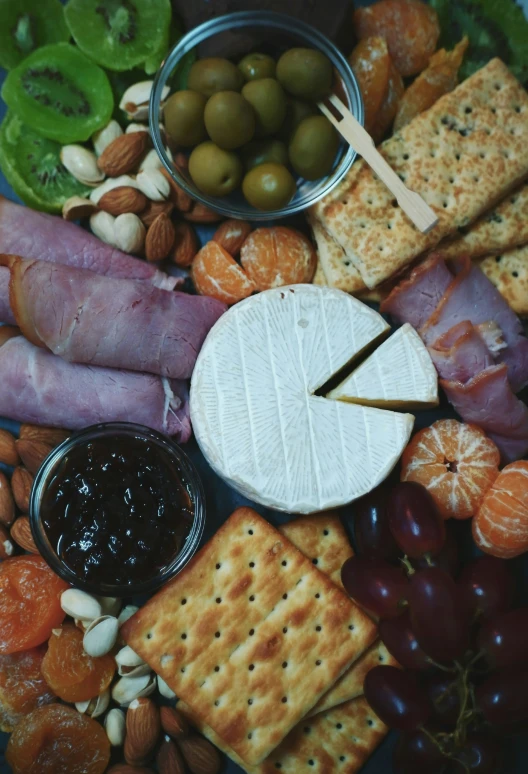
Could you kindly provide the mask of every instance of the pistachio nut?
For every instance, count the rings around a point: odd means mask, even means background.
[[[83,218],[88,217],[97,211],[97,205],[95,204],[89,199],[77,196],[73,196],[65,201],[62,208],[62,215],[65,220],[70,221],[74,221]]]
[[[115,218],[107,212],[100,211],[90,216],[90,226],[93,234],[106,243],[114,247],[117,247],[115,235]]]
[[[135,667],[128,667],[122,665],[118,666],[118,675],[121,677],[138,677],[147,674],[151,671],[150,667],[147,663],[143,663]]]
[[[139,167],[140,172],[147,169],[161,169],[163,165],[155,149],[151,149],[146,155]]]
[[[153,80],[145,80],[137,83],[128,88],[123,95],[119,105],[120,109],[126,112],[127,116],[130,120],[138,121],[148,120],[149,104],[153,84]],[[162,93],[162,106],[170,91],[170,87],[164,86]]]
[[[101,607],[98,601],[92,596],[78,589],[70,588],[63,592],[61,596],[61,609],[68,615],[75,619],[79,619],[83,621],[91,621],[101,616]]]
[[[125,676],[120,678],[114,685],[112,689],[112,697],[114,701],[122,706],[127,706],[135,699],[149,695],[153,693],[156,687],[156,678],[151,673],[137,676]]]
[[[139,132],[149,132],[149,127],[145,124],[136,123],[132,123],[127,126],[125,134],[129,134]]]
[[[115,657],[116,662],[119,666],[123,666],[131,668],[136,667],[145,663],[143,659],[128,645],[119,650]]]
[[[164,697],[168,699],[173,699],[177,696],[175,693],[159,675],[157,675],[157,679],[158,689],[159,693]]]
[[[110,652],[116,643],[118,632],[118,621],[116,617],[105,615],[94,620],[86,630],[83,639],[83,647],[86,654],[95,657],[100,657]]]
[[[120,627],[139,610],[139,607],[132,605],[126,605],[121,611],[118,617],[118,622]]]
[[[137,174],[136,179],[137,186],[147,197],[153,201],[164,201],[169,197],[170,191],[170,184],[159,169],[144,169]]]
[[[105,712],[109,705],[110,701],[110,692],[107,688],[102,694],[87,701],[74,703],[76,708],[80,714],[87,714],[93,718],[97,718]]]
[[[129,187],[138,188],[135,178],[134,178],[129,175],[122,175],[115,178],[107,178],[104,183],[96,188],[91,192],[89,197],[92,202],[97,205],[104,194],[113,189],[119,187]]]
[[[97,599],[100,603],[103,615],[118,616],[122,606],[122,599],[115,597],[111,597],[97,596]]]
[[[141,252],[145,243],[146,231],[145,227],[141,220],[136,214],[130,213],[124,213],[115,218],[114,229],[116,246],[123,252],[137,254]]]
[[[97,156],[100,156],[108,145],[124,133],[117,120],[112,119],[107,125],[100,130],[94,133],[92,137],[92,142]]]
[[[126,730],[126,717],[124,711],[117,708],[113,708],[108,713],[104,722],[106,733],[111,745],[116,747],[121,746],[124,744]]]
[[[60,152],[60,158],[63,165],[75,178],[84,184],[90,186],[96,186],[105,179],[105,174],[98,168],[96,155],[91,151],[78,144],[64,145]]]

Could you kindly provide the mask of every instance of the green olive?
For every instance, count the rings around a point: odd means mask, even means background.
[[[243,83],[243,76],[239,69],[231,62],[226,59],[213,57],[199,60],[192,65],[188,78],[188,89],[197,91],[209,97],[220,91],[230,90],[239,91]]]
[[[280,137],[289,142],[301,121],[308,117],[316,114],[314,107],[308,102],[293,98],[289,98],[287,102],[287,109],[285,119],[280,131]]]
[[[243,147],[241,153],[245,168],[248,171],[258,165],[268,162],[272,162],[284,165],[289,163],[288,151],[285,143],[279,140],[271,139],[260,141],[254,141]]]
[[[181,90],[171,95],[166,102],[164,110],[164,118],[165,128],[169,136],[178,146],[191,147],[205,140],[207,135],[204,120],[204,111],[207,100],[203,94],[189,90]]]
[[[208,141],[197,146],[192,152],[189,158],[189,172],[192,179],[199,190],[208,196],[222,196],[230,193],[239,186],[243,175],[243,166],[237,154],[225,150],[219,147],[212,142]]]
[[[277,78],[287,92],[296,97],[304,99],[318,100],[327,94],[331,89],[333,78],[333,69],[330,60],[320,51],[307,48],[294,48],[285,52],[280,58],[277,64]]]
[[[275,77],[276,67],[276,62],[272,57],[261,53],[256,52],[247,55],[239,62],[238,67],[246,81],[251,81],[271,77]]]
[[[325,176],[331,171],[336,155],[339,143],[339,138],[337,132],[325,116],[313,116],[303,120],[296,129],[289,146],[289,159],[296,173],[307,180],[315,180]]]
[[[205,125],[210,138],[223,149],[232,150],[241,146],[250,141],[254,135],[256,123],[254,110],[248,101],[240,93],[233,91],[222,91],[212,96],[207,102],[204,113]]]
[[[255,133],[256,137],[264,137],[275,133],[280,129],[285,117],[287,104],[284,92],[280,84],[274,78],[264,78],[246,83],[242,90],[242,95],[253,107],[256,117],[256,128]]]
[[[270,162],[255,167],[245,175],[242,185],[244,195],[249,204],[260,210],[270,211],[283,208],[293,197],[296,190],[295,179],[284,165]]]

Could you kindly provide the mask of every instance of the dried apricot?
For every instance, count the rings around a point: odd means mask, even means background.
[[[91,718],[80,714],[72,708],[60,705],[51,705],[36,709],[24,718],[16,727],[9,740],[6,751],[6,759],[14,774],[103,774],[110,760],[110,744],[102,726]]]
[[[260,291],[286,285],[311,282],[315,272],[317,261],[317,255],[314,247],[308,238],[294,229],[281,226],[257,229],[251,233],[244,243],[241,249],[241,263],[248,276]]]
[[[510,559],[528,551],[528,461],[523,460],[509,464],[501,472],[485,496],[472,525],[474,540],[481,550],[499,558]]]
[[[55,698],[41,673],[41,666],[46,648],[40,647],[23,652],[6,655],[0,655],[0,730],[10,732],[23,716],[40,706],[51,703]]]
[[[388,91],[390,68],[391,62],[386,41],[381,37],[368,37],[360,41],[350,55],[348,59],[359,85],[363,100],[365,113],[365,128],[371,133],[374,122]]]
[[[29,649],[41,644],[48,639],[53,628],[61,624],[65,616],[60,605],[60,595],[69,585],[56,576],[40,556],[24,556],[7,559],[0,564],[0,654],[8,654]]]
[[[382,140],[390,128],[397,113],[400,101],[405,91],[405,87],[401,76],[391,61],[389,68],[389,80],[387,92],[375,119],[371,134],[376,144]]]
[[[354,26],[358,38],[377,36],[385,38],[392,59],[397,69],[402,76],[416,75],[427,66],[429,58],[435,51],[440,32],[438,16],[435,10],[419,0],[381,0],[372,5],[358,8],[354,14]]]
[[[48,684],[59,697],[65,701],[72,702],[79,702],[86,701],[101,694],[110,685],[116,669],[114,657],[110,654],[99,657],[91,657],[84,652],[83,645],[83,633],[74,624],[66,624],[53,632],[48,644],[48,650],[42,662],[42,672]]]
[[[197,254],[193,261],[191,269],[192,278],[196,289],[199,294],[210,296],[231,305],[249,296],[256,288],[253,282],[239,265],[225,249],[214,241],[209,241]]]
[[[444,518],[466,519],[475,514],[484,496],[499,474],[500,453],[495,445],[479,427],[452,420],[439,420],[432,425],[416,433],[403,453],[402,460],[401,480],[418,482],[428,489]]]
[[[407,124],[417,115],[431,107],[440,97],[454,89],[458,82],[458,71],[461,65],[469,42],[467,37],[464,37],[453,50],[448,52],[444,49],[437,51],[430,59],[428,67],[419,75],[404,93],[399,105],[393,128],[395,132]]]

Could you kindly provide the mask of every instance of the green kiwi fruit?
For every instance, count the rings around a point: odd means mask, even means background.
[[[64,16],[63,8],[59,0],[0,0],[0,67],[10,69],[16,66],[30,53],[41,46],[51,43],[66,42],[71,38]]]
[[[87,196],[91,190],[74,178],[62,164],[60,158],[61,145],[55,141],[44,138],[22,122],[14,113],[8,112],[0,127],[0,166],[8,182],[19,197],[30,207],[47,212],[54,213],[60,212],[65,201],[72,196]]]
[[[33,52],[15,68],[9,72],[2,88],[2,96],[7,105],[29,126],[36,127],[42,136],[64,143],[88,140],[94,132],[107,124],[112,114],[114,100],[110,84],[104,71],[87,58],[81,51],[66,42],[43,47]]]
[[[123,71],[144,64],[150,73],[154,72],[162,61],[168,47],[171,16],[171,0],[69,0],[65,8],[66,21],[75,41],[81,50],[99,64],[111,70]]]

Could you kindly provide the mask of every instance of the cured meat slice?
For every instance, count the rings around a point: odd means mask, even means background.
[[[428,349],[434,364],[441,379],[449,381],[459,381],[464,384],[478,374],[494,364],[493,358],[488,347],[476,328],[467,320],[453,327]]]
[[[11,271],[10,302],[16,322],[27,339],[37,346],[46,347],[67,361],[153,373],[172,378],[190,378],[198,353],[209,330],[226,309],[225,305],[215,299],[163,290],[143,281],[103,277],[90,271],[39,261],[27,261],[15,256],[0,256],[0,264],[8,265]]]
[[[113,421],[125,421],[142,424],[175,437],[178,442],[185,442],[191,435],[187,384],[183,381],[151,375],[69,363],[54,355],[29,343],[16,329],[5,326],[0,331],[0,415],[18,421],[77,429],[98,423]]]

